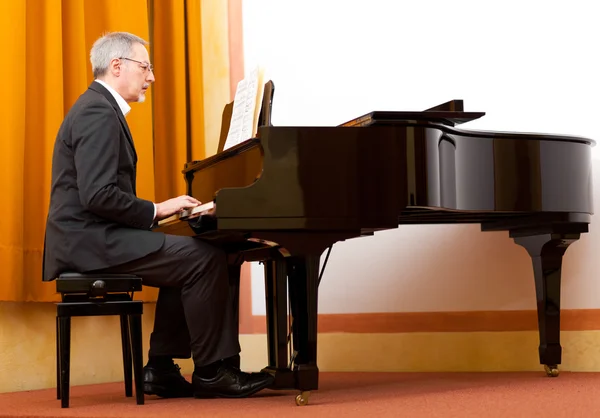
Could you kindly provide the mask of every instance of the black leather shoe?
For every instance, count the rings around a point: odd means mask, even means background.
[[[194,396],[198,398],[241,398],[250,396],[263,389],[271,385],[274,381],[274,377],[267,373],[245,373],[236,368],[224,363],[219,369],[215,377],[208,379],[202,378],[195,373],[192,376],[192,381]]]
[[[148,395],[156,395],[165,398],[193,397],[193,389],[192,384],[185,379],[181,374],[179,366],[173,363],[172,367],[164,368],[159,369],[148,365],[144,367],[144,393]]]

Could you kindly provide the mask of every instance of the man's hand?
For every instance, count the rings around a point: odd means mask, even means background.
[[[182,195],[156,204],[156,219],[159,220],[170,216],[177,213],[181,213],[183,210],[195,207],[201,204],[201,202],[190,196],[186,195]]]

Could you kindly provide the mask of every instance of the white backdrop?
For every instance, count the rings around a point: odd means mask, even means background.
[[[452,99],[464,99],[466,111],[486,111],[484,118],[465,124],[462,128],[574,134],[599,139],[600,91],[600,32],[594,0],[553,1],[535,0],[490,1],[472,0],[369,0],[340,2],[329,0],[248,0],[243,3],[244,44],[246,72],[260,63],[276,85],[272,120],[275,125],[336,125],[373,110],[422,110]],[[425,310],[513,309],[534,308],[531,269],[527,255],[502,233],[483,234],[474,226],[423,226],[402,228],[334,246],[320,294],[321,312],[347,312]],[[596,269],[584,255],[593,250],[589,235],[566,252],[579,265],[566,268],[572,275],[564,296],[571,305],[600,306],[600,302],[587,296],[592,278],[587,275]],[[264,313],[264,291],[260,266],[253,275],[253,312]],[[593,150],[594,159],[600,159],[600,146]],[[569,293],[570,284],[576,289]]]

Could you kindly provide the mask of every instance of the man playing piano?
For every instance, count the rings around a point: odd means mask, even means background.
[[[44,281],[52,280],[63,272],[136,274],[142,277],[144,284],[160,288],[157,304],[154,328],[151,336],[148,363],[144,369],[144,393],[167,397],[242,397],[249,396],[270,385],[274,379],[267,373],[245,373],[239,370],[239,353],[237,303],[239,279],[229,277],[226,256],[222,251],[194,238],[153,232],[149,229],[155,222],[201,203],[189,196],[180,196],[157,204],[136,197],[136,154],[133,141],[125,118],[129,111],[131,102],[143,102],[148,88],[155,79],[144,40],[132,34],[117,32],[101,36],[91,48],[91,64],[96,79],[78,99],[65,117],[56,138],[52,164],[52,180],[49,213],[47,221],[44,262]],[[184,379],[173,359],[192,356],[195,366],[191,384]]]

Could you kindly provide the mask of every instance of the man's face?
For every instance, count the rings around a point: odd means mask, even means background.
[[[155,81],[153,72],[151,68],[148,51],[142,44],[137,43],[132,46],[131,54],[125,58],[121,59],[120,93],[127,102],[143,102],[145,99],[145,94],[151,83]]]

